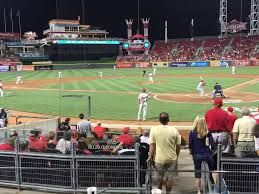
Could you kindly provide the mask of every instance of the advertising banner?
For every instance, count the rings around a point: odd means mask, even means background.
[[[241,60],[237,60],[235,61],[231,61],[231,66],[249,66],[250,62],[249,61]]]
[[[187,67],[188,66],[188,62],[172,62],[168,65],[171,67]]]
[[[217,60],[212,60],[214,61],[210,61],[210,67],[220,67],[221,65],[221,61]]]
[[[4,64],[0,64],[0,66],[16,66],[16,63],[6,63]]]
[[[168,67],[168,62],[153,62],[152,65],[152,67]]]
[[[189,66],[192,67],[208,67],[209,66],[209,62],[205,61],[199,61],[195,62],[189,62]]]
[[[220,66],[223,67],[229,67],[231,65],[231,61],[220,61]]]
[[[134,64],[130,63],[119,63],[115,65],[117,66],[115,67],[120,68],[133,68]]]
[[[255,59],[252,64],[254,66],[259,66],[259,60],[257,60]]]
[[[0,66],[0,72],[8,72],[9,70],[9,66]]]
[[[149,66],[149,62],[140,62],[139,64],[139,68],[148,68]]]

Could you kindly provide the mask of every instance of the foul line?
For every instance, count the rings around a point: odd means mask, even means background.
[[[252,83],[257,83],[259,80],[258,79],[254,79],[249,81],[233,86],[228,88],[223,91],[226,91],[231,90],[237,87],[238,87]]]

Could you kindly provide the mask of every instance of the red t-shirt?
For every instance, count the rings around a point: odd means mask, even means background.
[[[0,144],[0,150],[3,151],[13,151],[14,149],[14,147],[12,145],[4,143],[5,144]]]
[[[119,143],[123,142],[125,146],[125,147],[129,147],[133,145],[134,140],[132,136],[128,134],[123,134],[119,136],[118,137],[118,141]]]
[[[29,137],[29,149],[33,149],[38,151],[41,152],[45,151],[48,147],[47,144],[47,142],[37,139],[33,137]]]
[[[209,131],[222,131],[224,132],[229,131],[228,128],[228,113],[223,110],[217,107],[216,107],[212,109],[207,111],[205,115],[205,118]]]
[[[256,123],[259,124],[259,113],[253,113],[255,114],[251,114],[250,117],[256,120]]]
[[[229,114],[228,117],[228,129],[231,133],[232,132],[235,121],[239,118],[234,114]]]
[[[102,139],[106,131],[106,128],[100,126],[96,126],[95,128],[94,126],[93,132],[97,134],[95,135],[97,135],[99,139]]]

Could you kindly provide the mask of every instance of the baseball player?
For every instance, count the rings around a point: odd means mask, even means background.
[[[151,93],[147,93],[146,89],[144,87],[138,97],[139,108],[138,113],[137,119],[139,122],[141,113],[142,111],[142,115],[143,121],[146,120],[147,105],[147,101],[151,98]]]
[[[154,67],[153,70],[153,75],[156,75],[156,67]]]
[[[236,69],[236,67],[234,66],[232,66],[232,75],[235,75]]]
[[[58,79],[61,79],[63,77],[63,73],[62,72],[58,72]]]
[[[152,84],[154,83],[153,79],[153,75],[150,71],[150,73],[148,73],[147,77],[148,75],[148,82]]]
[[[24,83],[22,81],[22,77],[19,73],[16,77],[16,85]]]
[[[143,78],[146,74],[146,70],[143,70]]]
[[[205,88],[205,84],[206,84],[204,80],[202,78],[198,84],[197,89],[198,93],[199,91],[200,96],[203,96],[204,94]]]
[[[3,97],[3,85],[1,79],[0,82],[0,97]]]
[[[103,72],[99,72],[99,76],[101,80],[103,77]]]

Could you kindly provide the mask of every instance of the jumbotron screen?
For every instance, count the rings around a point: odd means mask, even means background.
[[[54,39],[53,44],[90,44],[94,45],[95,44],[100,45],[104,44],[102,45],[119,45],[120,43],[120,41],[110,40],[105,41],[97,40],[90,41],[86,40],[55,40]]]

